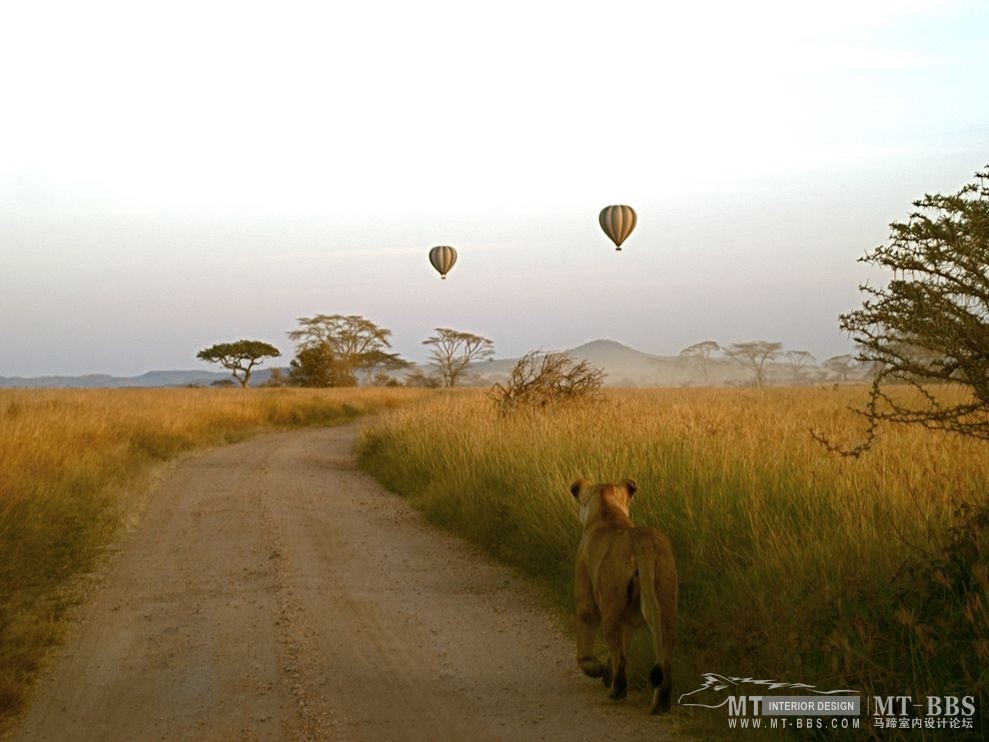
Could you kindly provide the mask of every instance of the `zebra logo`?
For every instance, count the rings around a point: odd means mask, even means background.
[[[712,708],[724,707],[732,697],[768,691],[789,690],[820,695],[851,694],[857,695],[858,691],[844,689],[823,691],[814,686],[802,683],[791,683],[772,680],[723,676],[715,673],[704,673],[703,684],[698,689],[681,695],[678,700],[679,705]]]

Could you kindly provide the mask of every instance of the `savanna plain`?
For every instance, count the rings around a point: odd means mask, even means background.
[[[578,476],[597,481],[638,480],[632,519],[668,532],[676,551],[681,580],[678,643],[674,664],[674,698],[699,686],[703,672],[859,689],[864,695],[973,695],[982,713],[989,656],[989,556],[986,551],[989,459],[983,442],[912,427],[886,427],[871,450],[856,459],[831,453],[812,438],[811,428],[850,446],[863,438],[865,424],[850,408],[865,404],[865,386],[750,389],[609,390],[595,403],[500,413],[486,392],[355,389],[14,391],[0,393],[0,721],[20,708],[46,652],[63,634],[73,578],[91,568],[114,535],[140,514],[142,497],[162,463],[187,451],[237,441],[260,432],[340,422],[375,412],[357,443],[360,466],[435,521],[534,578],[561,616],[572,611],[573,558],[581,530],[569,487]],[[633,647],[632,682],[644,687],[651,661],[644,631]],[[673,707],[702,731],[714,716]]]
[[[674,543],[680,576],[678,647],[674,667],[674,698],[700,687],[703,673],[860,690],[862,695],[975,696],[977,708],[985,709],[989,642],[989,525],[986,518],[989,466],[984,442],[911,427],[887,427],[871,450],[856,459],[829,452],[811,436],[812,429],[849,449],[865,437],[865,421],[850,408],[862,408],[868,393],[864,386],[796,388],[610,390],[598,404],[500,414],[486,395],[474,393],[443,396],[387,416],[366,431],[358,449],[363,465],[393,491],[404,494],[435,521],[461,533],[542,582],[562,612],[572,611],[573,559],[580,533],[569,485],[580,476],[599,483],[633,477],[640,486],[630,509],[634,521],[666,531]],[[653,658],[644,631],[633,645],[633,677],[642,685]],[[679,708],[703,728],[726,731],[720,712]]]

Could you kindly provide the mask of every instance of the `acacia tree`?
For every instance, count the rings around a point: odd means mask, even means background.
[[[792,350],[786,352],[784,356],[790,367],[793,381],[799,381],[804,377],[806,367],[814,363],[815,358],[810,352],[799,350]]]
[[[711,340],[699,342],[684,349],[678,354],[678,361],[686,365],[690,370],[698,370],[705,384],[709,382],[709,374],[708,365],[714,353],[716,353],[721,349],[719,344],[714,341]]]
[[[196,357],[210,363],[217,363],[230,370],[235,379],[245,388],[249,385],[252,370],[267,358],[281,356],[280,351],[270,344],[256,340],[242,340],[234,342],[216,344],[199,352]]]
[[[322,382],[308,385],[356,386],[356,375],[359,370],[371,368],[381,364],[385,358],[392,362],[398,360],[398,355],[385,353],[385,348],[389,348],[391,331],[380,327],[363,317],[356,315],[319,315],[299,318],[300,328],[287,333],[290,339],[297,344],[297,353],[293,368],[299,369],[295,376],[299,384],[303,378]]]
[[[852,368],[852,365],[855,359],[851,354],[843,354],[827,358],[822,364],[826,371],[836,373],[841,381],[847,381]]]
[[[861,308],[840,316],[840,327],[851,334],[860,347],[858,360],[876,367],[867,407],[862,412],[870,422],[867,442],[847,453],[856,455],[871,444],[878,422],[910,423],[989,440],[989,166],[975,175],[976,180],[952,195],[927,195],[912,204],[916,209],[904,223],[891,223],[890,243],[867,253],[860,261],[891,270],[893,277],[885,287],[859,286],[866,297]],[[889,382],[906,383],[919,392],[920,403],[886,393]],[[967,391],[963,400],[937,393],[935,385],[953,384]]]
[[[733,344],[723,350],[725,355],[754,374],[757,387],[761,388],[765,383],[766,364],[780,356],[783,347],[782,343],[758,340]]]
[[[462,332],[447,328],[436,328],[436,334],[424,340],[422,344],[432,346],[429,357],[437,367],[446,387],[453,387],[472,362],[494,356],[494,346],[491,340],[475,334]]]

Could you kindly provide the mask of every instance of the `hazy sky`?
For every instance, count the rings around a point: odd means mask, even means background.
[[[500,357],[608,337],[648,352],[670,355],[697,341],[777,340],[823,357],[848,350],[836,316],[860,304],[857,285],[874,274],[855,259],[887,239],[889,222],[907,217],[911,202],[926,192],[954,192],[989,160],[989,5],[981,0],[869,0],[710,2],[313,2],[10,2],[0,4],[0,376],[101,372],[132,376],[150,369],[197,368],[196,351],[215,342],[257,337],[291,353],[286,334],[303,314],[358,313],[393,331],[395,350],[423,359],[421,341],[440,325],[492,337]],[[619,254],[596,225],[598,210],[611,203],[629,203],[639,212],[639,225]],[[461,258],[445,282],[428,266],[427,251],[435,244],[453,244]]]

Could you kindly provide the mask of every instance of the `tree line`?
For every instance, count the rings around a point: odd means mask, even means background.
[[[804,350],[785,350],[782,342],[759,340],[735,343],[724,346],[713,340],[706,340],[682,349],[677,357],[677,362],[693,376],[708,384],[712,382],[711,371],[720,362],[729,362],[751,373],[753,385],[760,388],[768,382],[771,368],[786,374],[788,383],[799,383],[828,380],[841,381],[873,378],[874,365],[867,361],[859,360],[852,354],[833,355],[819,363],[813,354]]]
[[[391,331],[359,315],[319,314],[298,319],[299,327],[286,334],[295,344],[295,355],[290,362],[287,376],[280,368],[273,371],[268,384],[310,387],[357,387],[360,377],[368,385],[398,385],[398,381],[389,373],[409,369],[414,365],[391,350]],[[456,386],[466,373],[471,363],[494,356],[494,343],[481,335],[446,328],[436,328],[435,333],[422,342],[430,347],[429,358],[437,371],[430,375],[417,368],[407,375],[406,384],[413,386]],[[263,340],[242,340],[216,344],[200,351],[196,358],[212,363],[216,363],[229,370],[242,387],[249,386],[253,370],[268,359],[280,357],[282,352]]]

